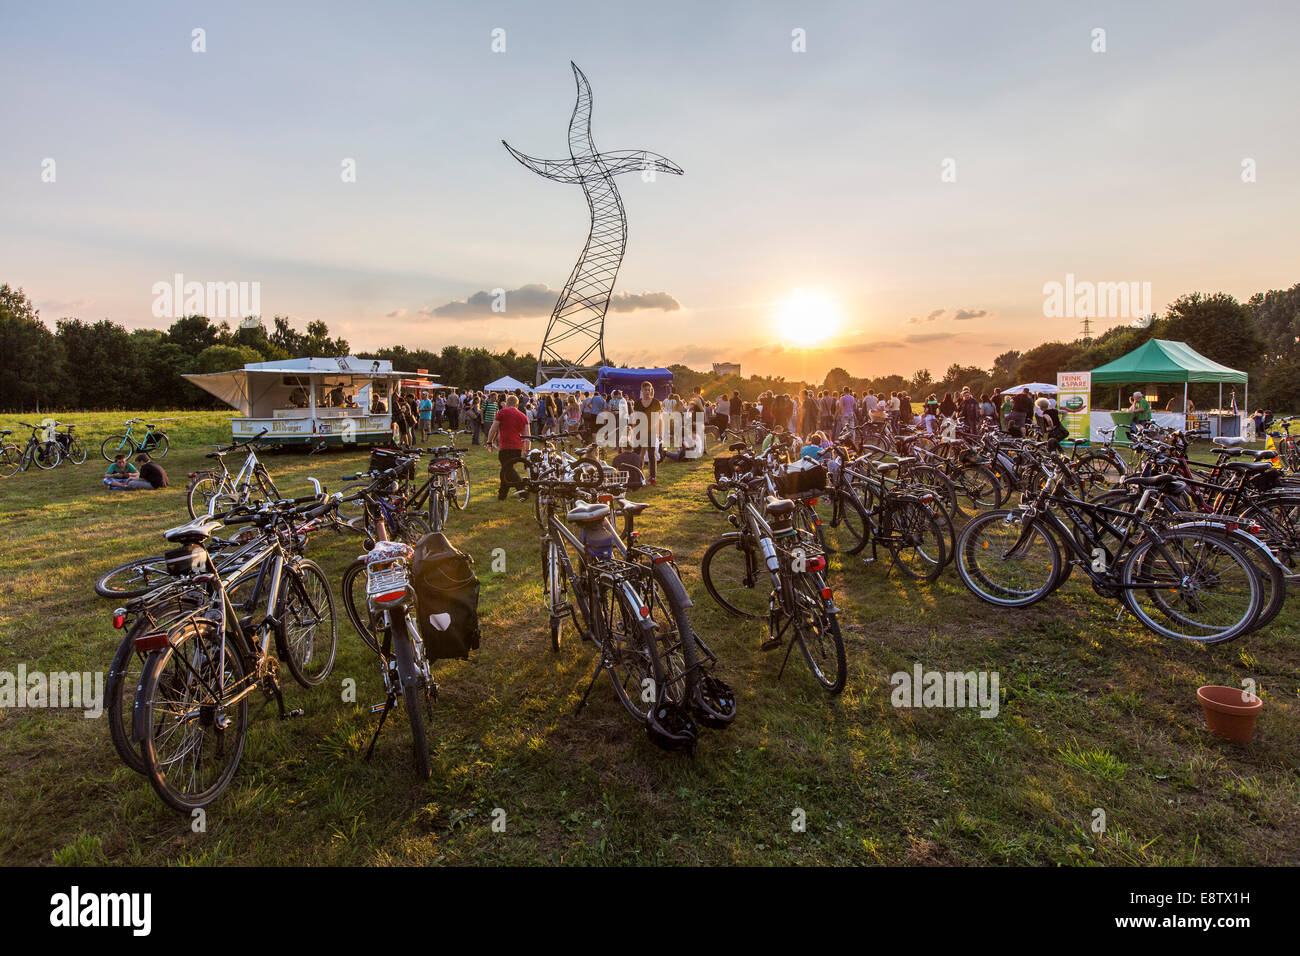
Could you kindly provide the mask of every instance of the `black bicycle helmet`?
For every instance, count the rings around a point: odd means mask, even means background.
[[[692,702],[692,713],[702,724],[713,729],[724,729],[732,723],[736,715],[737,707],[736,697],[731,687],[720,679],[707,674],[695,686]]]
[[[693,756],[698,736],[696,725],[691,715],[687,710],[672,702],[659,702],[647,717],[646,726],[647,733],[653,743],[663,749],[671,751],[685,751]]]

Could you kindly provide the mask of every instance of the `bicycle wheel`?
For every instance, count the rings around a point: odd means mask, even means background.
[[[223,647],[219,631],[212,622],[193,618],[172,631],[173,647],[152,653],[146,661],[135,702],[135,730],[141,741],[141,755],[150,784],[165,803],[184,813],[207,805],[225,790],[237,769],[242,756],[248,720],[248,698],[244,696],[233,706],[212,695],[210,688],[237,686],[244,676],[242,661],[232,647]]]
[[[1000,607],[1026,607],[1040,600],[1054,589],[1061,573],[1062,553],[1056,540],[1036,522],[1025,529],[1021,512],[1002,510],[980,514],[964,527],[958,539],[957,571],[965,586],[980,599]]]
[[[897,566],[913,578],[932,582],[938,578],[947,562],[947,536],[939,522],[921,502],[909,499],[886,500],[883,516],[882,541],[891,552]]]
[[[62,461],[62,448],[57,442],[47,441],[38,443],[34,452],[33,459],[38,468],[45,470],[50,470],[56,467]]]
[[[87,459],[87,451],[83,442],[77,438],[72,438],[69,442],[66,451],[66,456],[68,460],[77,465],[83,464]]]
[[[793,589],[796,611],[791,624],[795,631],[795,636],[808,668],[820,685],[829,693],[837,695],[843,691],[847,676],[846,655],[837,614],[831,611],[831,599],[822,597],[824,582],[820,574],[802,574],[797,576]]]
[[[111,739],[120,758],[133,771],[144,774],[145,768],[140,749],[140,740],[135,736],[133,706],[147,654],[135,651],[134,640],[148,632],[171,628],[179,616],[190,613],[202,605],[202,591],[191,590],[177,593],[166,600],[150,604],[145,613],[138,617],[126,631],[114,655],[105,680],[104,692]]]
[[[756,547],[745,545],[740,532],[730,532],[722,536],[707,549],[701,561],[701,577],[708,594],[725,610],[732,615],[751,618],[763,618],[768,614],[771,591],[771,579],[761,556]]]
[[[22,468],[22,453],[16,445],[8,444],[0,448],[0,478],[9,478],[18,473]]]
[[[107,461],[113,461],[118,453],[132,455],[136,450],[133,440],[125,434],[107,437],[101,444],[101,455]]]
[[[968,502],[974,512],[999,508],[1004,500],[1001,485],[994,473],[985,466],[973,463],[957,467],[951,475],[960,496]]]
[[[470,496],[470,477],[467,464],[462,460],[458,465],[455,475],[455,492],[452,498],[452,504],[459,510],[463,510],[468,507]]]
[[[94,589],[99,596],[123,601],[142,596],[170,579],[164,556],[152,556],[127,562],[105,573],[95,582]]]
[[[647,722],[658,701],[659,690],[663,683],[663,674],[649,644],[654,639],[655,625],[647,627],[638,607],[633,607],[624,587],[601,584],[595,599],[599,606],[598,615],[605,625],[605,633],[601,635],[603,655],[614,665],[608,672],[617,697],[624,708],[638,721]],[[642,596],[642,600],[652,600],[646,596]]]
[[[564,615],[568,613],[562,610],[566,601],[567,585],[559,555],[559,545],[549,536],[543,539],[541,549],[543,585],[543,598],[548,611],[548,619],[552,648],[556,652],[560,650],[563,628]]]
[[[351,624],[366,645],[377,654],[382,653],[367,601],[367,579],[365,558],[357,558],[344,571],[341,582],[341,594],[345,612]]]
[[[949,515],[959,516],[963,515],[958,498],[958,489],[955,481],[937,467],[929,465],[914,465],[898,475],[907,485],[920,485],[936,495]]]
[[[237,498],[230,489],[222,473],[209,471],[196,473],[187,492],[187,509],[192,519],[209,513],[209,509],[213,508],[213,514],[219,514],[237,505]],[[213,498],[217,499],[216,506],[212,505]]]
[[[869,538],[869,518],[863,506],[851,491],[835,489],[819,496],[814,507],[819,519],[818,534],[819,540],[827,552],[853,555],[861,552]]]
[[[259,462],[254,471],[254,478],[263,496],[264,500],[278,500],[281,496],[273,481],[270,477],[264,466]]]
[[[316,686],[323,682],[332,670],[337,650],[338,627],[332,590],[324,571],[312,561],[303,558],[297,564],[296,572],[287,577],[288,586],[277,640],[281,658],[296,681],[304,687]]]
[[[1113,457],[1102,453],[1092,452],[1080,458],[1074,468],[1075,472],[1087,495],[1092,497],[1120,487],[1120,483],[1126,472],[1117,456]]]
[[[1224,537],[1199,529],[1175,529],[1156,537],[1149,537],[1138,543],[1128,554],[1121,570],[1122,583],[1140,587],[1123,589],[1122,600],[1144,626],[1163,637],[1213,644],[1229,641],[1250,630],[1262,609],[1260,579],[1247,557]]]
[[[417,665],[415,649],[404,620],[390,626],[391,645],[397,666],[398,678],[402,687],[403,702],[412,734],[412,752],[417,775],[422,779],[429,779],[432,774],[428,745],[425,709],[428,699],[428,689]]]
[[[394,534],[394,539],[413,545],[432,531],[430,524],[423,516],[409,513],[396,515],[389,527]]]
[[[169,440],[166,434],[160,431],[155,431],[150,442],[150,446],[147,450],[151,458],[156,459],[164,459],[169,451]]]

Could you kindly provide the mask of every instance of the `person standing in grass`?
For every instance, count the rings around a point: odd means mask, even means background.
[[[495,417],[500,407],[497,397],[497,393],[491,392],[486,395],[481,407],[482,428],[490,433]],[[491,445],[491,440],[489,439],[487,444]]]
[[[498,458],[500,465],[498,499],[505,500],[507,493],[511,487],[525,485],[513,466],[522,459],[528,448],[529,418],[517,408],[518,398],[514,395],[508,395],[505,401],[505,406],[494,412],[492,424],[487,439],[489,447],[496,443],[499,449]]]
[[[431,433],[432,425],[433,404],[426,392],[419,401],[418,408],[421,434],[426,440]]]
[[[1135,391],[1132,396],[1132,400],[1128,410],[1133,413],[1133,422],[1149,421],[1152,417],[1150,404],[1141,391]]]

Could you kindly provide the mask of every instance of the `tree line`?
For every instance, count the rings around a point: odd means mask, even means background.
[[[182,378],[182,374],[228,370],[252,362],[310,356],[330,357],[350,354],[346,340],[331,337],[324,321],[310,321],[300,333],[285,316],[275,316],[270,330],[255,316],[234,327],[197,314],[179,318],[167,330],[129,329],[107,320],[60,319],[51,331],[22,290],[0,284],[0,352],[6,368],[0,379],[0,410],[11,412],[77,409],[204,409],[224,406]],[[787,380],[781,376],[719,376],[672,364],[675,390],[686,395],[698,384],[708,394],[737,391],[748,401],[769,390],[779,394],[807,388],[906,391],[915,398],[970,388],[978,394],[1029,381],[1054,381],[1057,370],[1089,370],[1114,360],[1152,338],[1183,341],[1208,358],[1250,375],[1250,405],[1282,411],[1300,411],[1300,282],[1289,289],[1256,294],[1243,304],[1225,293],[1184,295],[1170,304],[1163,316],[1152,315],[1138,324],[1114,327],[1096,338],[1048,342],[999,354],[989,369],[952,363],[939,380],[926,368],[912,373],[859,378],[836,366],[818,383]],[[447,383],[473,388],[506,375],[531,383],[536,371],[535,355],[447,345],[438,352],[398,346],[358,354],[363,359],[389,359],[398,371],[428,370]],[[1190,394],[1198,406],[1207,407],[1217,396],[1216,385],[1193,385]],[[1113,393],[1098,387],[1094,402],[1113,402]]]
[[[336,357],[350,354],[347,340],[330,336],[326,322],[311,321],[299,332],[285,316],[275,316],[270,330],[255,316],[234,326],[199,315],[184,315],[165,330],[128,328],[108,320],[89,322],[74,318],[60,319],[51,331],[23,290],[0,284],[0,350],[6,369],[0,380],[0,411],[11,412],[128,409],[221,409],[225,405],[181,377],[185,374],[221,371],[242,367],[246,363],[304,357]],[[390,359],[399,371],[423,369],[441,375],[440,381],[475,387],[507,374],[528,382],[535,375],[536,357],[513,352],[491,353],[485,349],[448,346],[438,352],[395,347],[358,356],[369,359]]]

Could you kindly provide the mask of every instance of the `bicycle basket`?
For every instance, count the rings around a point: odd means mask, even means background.
[[[431,474],[452,474],[456,472],[459,463],[452,459],[437,459],[429,463],[427,471]]]

